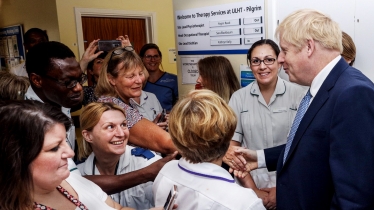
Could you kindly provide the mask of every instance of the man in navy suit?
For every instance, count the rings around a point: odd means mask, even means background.
[[[311,98],[306,111],[297,129],[287,155],[284,145],[259,151],[253,151],[241,148],[236,149],[237,154],[248,170],[263,167],[267,167],[269,171],[277,170],[277,209],[283,210],[300,209],[374,209],[374,84],[358,70],[348,65],[340,55],[342,51],[342,33],[337,23],[322,13],[312,10],[299,10],[288,16],[277,28],[276,35],[280,41],[281,52],[278,58],[291,82],[310,87]],[[243,175],[242,172],[234,171],[238,175]]]

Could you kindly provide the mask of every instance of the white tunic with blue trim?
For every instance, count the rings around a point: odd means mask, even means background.
[[[164,206],[167,197],[173,185],[177,185],[178,191],[178,195],[175,203],[178,204],[178,209],[189,210],[187,209],[222,210],[226,210],[230,209],[237,210],[254,210],[265,209],[262,203],[262,200],[258,198],[252,189],[244,188],[238,185],[227,171],[218,165],[211,163],[202,163],[194,164],[190,163],[183,158],[179,160],[174,160],[167,163],[161,170],[155,180],[153,186],[153,191],[156,206]]]
[[[111,195],[112,198],[123,206],[130,207],[137,209],[148,209],[154,207],[153,195],[152,190],[152,182],[148,182],[136,186],[115,194]],[[117,175],[123,174],[137,170],[145,167],[162,158],[153,152],[152,152],[155,156],[149,160],[143,157],[131,155],[131,151],[134,147],[127,145],[125,153],[121,155],[119,162],[119,166],[117,169]],[[95,155],[94,153],[90,153],[92,154],[82,163],[77,166],[82,175],[93,175],[93,169],[95,175],[100,175],[100,173],[96,166],[93,165],[93,162]]]

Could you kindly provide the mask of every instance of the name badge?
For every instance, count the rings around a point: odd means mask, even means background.
[[[273,109],[273,113],[278,113],[287,112],[287,108],[285,107],[279,107],[281,108],[277,108]]]

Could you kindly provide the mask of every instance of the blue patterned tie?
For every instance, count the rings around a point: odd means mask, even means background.
[[[294,120],[289,134],[287,140],[287,142],[284,154],[283,163],[284,163],[286,159],[291,146],[296,132],[302,119],[308,108],[310,100],[312,97],[312,95],[310,93],[310,88],[307,93],[302,100],[297,111],[296,115]]]

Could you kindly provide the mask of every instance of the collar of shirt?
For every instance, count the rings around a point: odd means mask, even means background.
[[[38,96],[34,91],[31,86],[29,86],[27,92],[25,94],[25,100],[34,100],[44,103]],[[61,106],[61,110],[64,114],[70,118],[71,118],[70,112],[70,108],[66,108]]]
[[[317,75],[313,80],[310,88],[310,92],[312,96],[310,103],[311,103],[317,93],[325,80],[334,67],[339,61],[341,58],[341,56],[339,55],[323,68]]]
[[[148,95],[147,95],[146,91],[144,91],[142,90],[140,98],[140,103],[138,104],[132,97],[130,100],[130,105],[131,103],[133,107],[140,106],[140,107],[144,105],[145,104],[147,99],[148,99]]]
[[[131,155],[131,148],[134,148],[127,145],[126,144],[126,149],[125,153],[120,156],[119,162],[119,166],[117,170],[117,174],[121,174],[122,170],[127,167],[130,163]],[[92,152],[87,158],[84,163],[84,166],[83,170],[85,175],[92,175],[92,170],[94,166],[95,168],[94,167],[95,172],[95,175],[100,175],[100,173],[96,166],[93,165],[93,161],[95,157],[95,154]],[[81,164],[83,164],[82,162]]]
[[[206,162],[193,164],[188,162],[188,161],[183,158],[181,158],[178,162],[178,167],[179,165],[180,169],[188,173],[208,178],[220,180],[234,183],[235,181],[227,171],[221,167],[215,164]]]
[[[277,81],[277,83],[273,95],[282,95],[286,92],[286,88],[284,83],[282,79],[278,76]],[[250,93],[253,95],[260,95],[260,89],[257,81],[256,79],[253,83],[253,85],[251,87]]]
[[[25,94],[25,99],[28,100],[34,100],[45,103],[36,95],[36,94],[32,88],[33,87],[29,86],[27,92]]]

